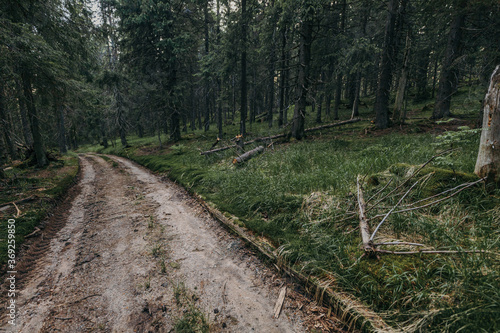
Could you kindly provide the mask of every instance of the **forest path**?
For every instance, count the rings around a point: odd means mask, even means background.
[[[78,192],[70,205],[64,227],[54,237],[45,253],[36,260],[36,264],[24,283],[18,297],[18,318],[16,332],[96,332],[170,332],[181,317],[200,322],[200,312],[208,318],[211,332],[303,332],[301,313],[293,306],[285,306],[279,319],[273,319],[273,308],[283,281],[267,268],[236,238],[229,234],[204,212],[202,208],[179,187],[171,182],[162,180],[147,170],[126,159],[109,156],[106,160],[96,155],[80,155],[81,171]],[[291,290],[284,303],[299,305],[304,299]]]

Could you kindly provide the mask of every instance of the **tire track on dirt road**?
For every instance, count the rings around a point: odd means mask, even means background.
[[[51,241],[44,255],[36,261],[19,294],[17,332],[171,332],[181,319],[194,319],[200,324],[200,313],[209,322],[211,332],[302,332],[306,330],[302,325],[304,318],[297,308],[305,300],[292,291],[285,302],[284,311],[278,320],[273,318],[273,309],[279,290],[276,276],[245,248],[239,239],[229,234],[177,185],[163,181],[147,170],[126,159],[112,156],[103,158],[95,155],[81,155],[80,159],[81,167],[80,187],[66,215],[66,224]]]

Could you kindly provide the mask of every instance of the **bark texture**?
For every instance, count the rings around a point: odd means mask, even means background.
[[[494,182],[500,185],[500,65],[498,65],[492,75],[488,92],[485,96],[482,131],[478,156],[475,168],[475,173],[480,177],[488,177],[486,182]]]

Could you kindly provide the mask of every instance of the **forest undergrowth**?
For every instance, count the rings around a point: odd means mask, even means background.
[[[303,140],[270,143],[264,153],[240,165],[233,165],[232,160],[238,154],[235,148],[204,156],[199,152],[210,149],[214,141],[215,132],[196,132],[185,136],[181,142],[160,148],[156,138],[130,137],[131,148],[88,146],[82,150],[121,155],[130,158],[152,170],[165,175],[212,203],[219,209],[234,216],[254,233],[265,236],[278,250],[279,255],[290,265],[307,274],[313,274],[331,282],[334,288],[352,293],[381,315],[393,326],[407,331],[462,332],[489,332],[499,330],[500,290],[498,263],[500,207],[500,194],[498,190],[488,191],[473,173],[480,133],[470,129],[475,121],[468,109],[469,98],[465,95],[455,107],[456,118],[437,123],[426,119],[425,105],[415,106],[416,119],[387,131],[375,131],[367,121],[314,133]],[[372,258],[363,255],[359,226],[357,192],[358,175],[367,201],[367,216],[372,232],[388,212],[392,209],[373,240],[382,251]],[[253,124],[253,136],[270,134],[265,125]],[[421,250],[439,253],[393,254],[387,252],[415,252]],[[218,145],[233,144],[228,138]]]

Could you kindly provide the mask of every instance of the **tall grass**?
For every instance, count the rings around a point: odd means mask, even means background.
[[[288,262],[305,272],[334,277],[337,286],[354,294],[381,313],[396,326],[404,326],[409,330],[462,332],[493,331],[500,329],[498,317],[500,299],[497,255],[486,254],[427,255],[405,256],[387,255],[378,260],[361,259],[360,241],[357,229],[356,204],[356,176],[366,175],[365,189],[368,197],[376,192],[392,177],[396,184],[407,175],[412,166],[424,163],[442,147],[436,134],[421,133],[420,125],[428,129],[429,123],[413,123],[407,124],[405,132],[392,132],[382,135],[366,135],[366,122],[340,129],[320,132],[303,141],[277,145],[241,166],[233,166],[231,162],[237,151],[232,150],[201,157],[198,151],[209,149],[216,132],[196,132],[178,144],[162,150],[155,148],[155,138],[131,138],[132,149],[113,148],[103,151],[127,156],[153,170],[164,173],[187,188],[198,193],[225,211],[235,215],[252,230],[269,238]],[[435,248],[456,250],[477,249],[498,253],[500,212],[498,192],[490,194],[476,187],[438,205],[425,210],[393,215],[380,231],[384,236],[398,239],[417,240]],[[435,160],[432,168],[425,169],[421,174],[428,179],[408,196],[407,201],[415,201],[476,178],[473,173],[480,133],[471,133],[448,158]],[[455,114],[471,115],[465,108],[476,102],[464,91],[458,105],[454,105]],[[251,130],[254,136],[272,134],[267,127],[254,124]],[[389,197],[380,204],[381,212],[393,206],[399,197]],[[229,133],[238,132],[235,126],[227,129]]]

